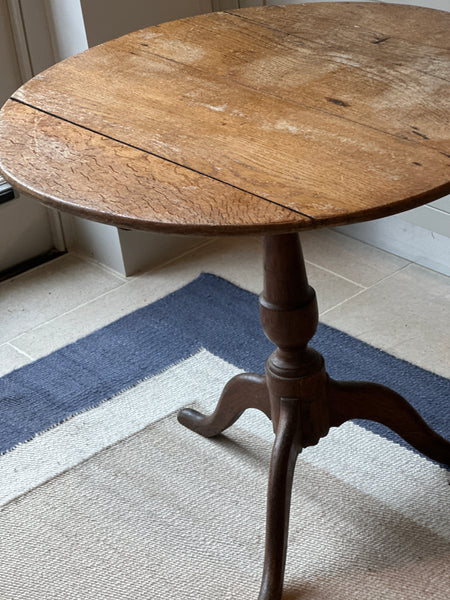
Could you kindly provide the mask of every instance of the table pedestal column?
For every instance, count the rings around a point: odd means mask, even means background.
[[[366,382],[337,382],[329,378],[326,372],[323,357],[308,345],[318,326],[318,311],[315,293],[308,283],[298,234],[284,234],[264,237],[264,290],[260,298],[260,310],[262,326],[268,338],[277,345],[277,350],[267,359],[265,376],[249,373],[236,376],[226,386],[212,416],[205,416],[191,409],[183,409],[178,416],[180,423],[206,437],[216,436],[236,421],[247,408],[260,408],[272,421],[275,435],[269,479],[264,570],[259,600],[281,600],[287,545],[292,483],[297,456],[303,448],[316,444],[333,427],[355,418],[373,420],[388,426],[414,447],[430,458],[450,465],[450,443],[430,429],[418,414],[402,396],[384,386]]]

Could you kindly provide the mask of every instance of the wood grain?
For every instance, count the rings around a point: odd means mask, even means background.
[[[373,40],[382,39],[369,32],[352,29],[342,27],[335,30],[333,42],[325,44],[320,34],[307,30],[310,40],[285,32],[295,28],[290,20],[278,18],[280,30],[265,25],[263,21],[251,20],[252,10],[227,15],[211,15],[202,19],[197,19],[195,28],[189,25],[190,19],[159,25],[156,33],[142,30],[108,44],[111,48],[149,57],[154,54],[190,65],[265,93],[279,96],[288,101],[318,109],[412,141],[425,140],[425,145],[450,153],[450,140],[442,138],[442,124],[448,117],[450,110],[450,76],[448,52],[440,50],[434,57],[433,69],[426,63],[430,47],[390,38],[382,44],[375,44]],[[311,17],[306,23],[314,30]],[[223,44],[216,45],[219,36]],[[405,106],[405,93],[409,104]],[[301,5],[302,10],[310,5]]]
[[[350,209],[359,216],[365,212],[372,218],[380,207],[383,215],[400,210],[404,201],[419,196],[448,182],[448,176],[442,168],[449,163],[447,158],[419,144],[405,141],[342,119],[236,84],[203,71],[155,56],[150,59],[101,46],[52,69],[23,88],[15,97],[49,112],[187,167],[321,220],[341,222],[347,218]]]
[[[392,214],[438,198],[450,192],[449,73],[450,55],[443,32],[449,20],[447,13],[403,6],[342,3],[260,8],[195,17],[135,32],[64,61],[30,81],[13,95],[16,100],[80,127],[86,136],[103,136],[196,174],[197,222],[213,228],[212,219],[217,219],[217,232],[239,227],[239,214],[247,231],[253,217],[248,211],[245,193],[252,198],[252,207],[286,207],[273,222],[275,228],[317,226],[348,223]],[[136,206],[136,201],[117,194],[108,218],[113,223],[117,208],[129,215],[140,213],[140,228],[154,228],[155,223],[174,222],[186,210],[186,222],[193,226],[192,201],[187,202],[178,194],[176,217],[164,215],[164,205],[152,204],[153,215],[145,222],[147,211]],[[21,116],[12,123],[10,106],[5,135],[10,141],[24,135],[26,125]],[[10,156],[8,171],[18,176],[25,188],[30,174]],[[271,227],[271,214],[264,218],[259,212],[252,230],[264,231]],[[222,184],[216,210],[211,208],[210,183]],[[105,174],[91,172],[92,188],[105,186]],[[59,170],[47,168],[47,189],[52,189],[52,178],[60,181]],[[108,188],[108,197],[114,196],[114,181]],[[229,208],[224,212],[218,205],[225,203]],[[66,201],[59,185],[61,201]]]
[[[450,13],[416,6],[407,6],[400,4],[386,4],[375,2],[368,7],[366,3],[348,2],[324,2],[315,4],[279,5],[231,11],[227,11],[262,23],[272,28],[301,35],[308,39],[314,38],[328,44],[341,39],[342,33],[346,31],[351,36],[355,36],[354,27],[360,30],[356,35],[370,35],[374,41],[390,37],[425,46],[450,50],[450,41],[448,31],[450,24]]]
[[[10,101],[3,108],[0,124],[0,133],[2,153],[2,172],[19,189],[30,193],[49,205],[74,214],[109,224],[138,229],[149,229],[178,233],[211,234],[223,230],[227,233],[251,233],[270,226],[280,230],[311,228],[311,219],[181,167],[136,149],[129,147],[23,105]]]

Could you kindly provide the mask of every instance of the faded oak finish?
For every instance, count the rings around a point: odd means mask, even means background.
[[[450,94],[449,44],[450,14],[416,7],[338,3],[265,7],[203,15],[141,30],[74,56],[32,79],[14,94],[1,113],[0,136],[1,149],[0,170],[8,180],[52,206],[99,221],[139,229],[203,234],[289,232],[386,216],[450,194],[450,139],[448,129]]]
[[[277,348],[266,362],[265,374],[243,373],[228,382],[213,414],[207,417],[189,408],[179,412],[180,422],[201,435],[214,437],[234,423],[247,408],[258,408],[272,420],[275,436],[269,480],[265,559],[259,600],[280,600],[282,595],[292,483],[296,459],[303,448],[314,445],[333,427],[353,418],[373,419],[388,426],[424,455],[450,465],[450,444],[430,429],[414,409],[398,393],[375,383],[334,381],[327,376],[323,358],[308,345],[318,324],[317,299],[307,280],[298,231],[386,216],[450,194],[450,14],[406,5],[318,3],[230,11],[191,18],[141,30],[72,57],[31,80],[12,96],[0,113],[0,172],[12,183],[53,207],[101,222],[138,229],[214,235],[264,233],[264,290],[259,301],[263,330]]]

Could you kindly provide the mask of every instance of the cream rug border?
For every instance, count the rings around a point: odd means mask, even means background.
[[[195,403],[206,411],[213,408],[226,382],[241,370],[203,349],[193,356],[171,367],[163,373],[143,381],[95,408],[75,416],[58,426],[21,445],[0,457],[0,507],[54,478],[93,456],[169,415],[182,407]],[[302,460],[328,472],[342,481],[380,500],[397,512],[443,537],[450,539],[450,516],[448,510],[448,471],[413,452],[352,423],[347,423],[334,430],[316,446],[303,451],[297,469],[300,473]],[[273,442],[272,426],[263,414],[249,410],[239,421],[239,428],[258,436],[269,443]]]

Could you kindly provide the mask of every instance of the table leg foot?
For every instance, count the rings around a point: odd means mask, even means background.
[[[368,382],[339,382],[330,380],[328,393],[330,409],[330,426],[337,426],[351,419],[365,419],[378,422],[390,428],[421,453],[431,459],[450,466],[450,443],[431,429],[413,407],[399,394],[389,388],[382,385]]]
[[[255,408],[261,410],[270,418],[271,414],[269,395],[264,375],[247,373],[238,375],[231,379],[225,387],[214,412],[208,416],[202,414],[196,410],[187,408],[180,411],[178,415],[178,421],[184,426],[205,437],[213,437],[218,435],[237,421],[244,411],[249,408]]]
[[[269,478],[266,529],[266,543],[263,576],[258,600],[280,600],[282,596],[287,547],[290,508],[292,485],[296,461],[301,448],[300,441],[301,419],[297,399],[281,399],[280,405],[279,421],[272,453]]]

